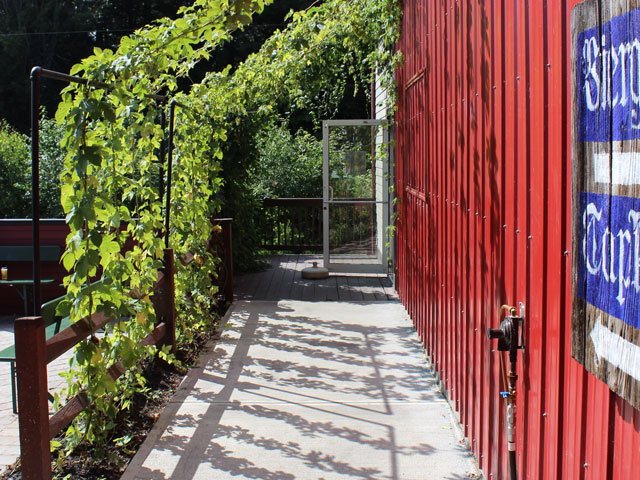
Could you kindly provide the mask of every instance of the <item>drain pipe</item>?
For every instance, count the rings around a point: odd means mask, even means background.
[[[521,301],[519,315],[516,315],[516,308],[505,304],[500,308],[499,319],[505,314],[498,328],[488,330],[488,338],[498,340],[497,348],[499,352],[508,351],[509,355],[510,368],[507,377],[507,391],[500,391],[501,396],[506,400],[506,419],[507,441],[509,460],[510,480],[517,480],[516,455],[516,402],[517,366],[517,353],[519,349],[524,350],[524,329],[525,307]]]

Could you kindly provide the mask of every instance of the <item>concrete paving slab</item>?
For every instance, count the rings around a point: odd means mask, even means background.
[[[426,362],[421,345],[400,303],[359,302],[252,302],[236,302],[227,316],[228,326],[220,340],[203,354],[199,367],[191,371],[121,479],[345,479],[349,478],[411,480],[479,478],[479,472],[459,433],[448,404],[441,394]]]

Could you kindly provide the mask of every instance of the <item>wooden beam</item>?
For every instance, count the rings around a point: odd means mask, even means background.
[[[79,321],[66,328],[47,340],[46,345],[46,362],[49,363],[56,359],[78,343],[80,341],[90,335],[92,331],[95,331],[102,327],[112,319],[103,313],[99,312],[91,315],[91,328],[88,320]]]
[[[20,441],[22,476],[23,480],[48,480],[52,478],[49,438],[49,432],[47,374],[45,335],[45,327],[42,317],[28,317],[15,320],[14,328],[16,355]]]
[[[89,335],[102,327],[112,320],[112,317],[107,317],[103,312],[97,312],[92,315],[90,324],[86,319],[77,322],[66,328],[47,340],[46,345],[46,361],[49,363],[56,359]],[[157,281],[155,283],[152,291],[161,290],[165,284],[169,279],[163,272],[159,272]],[[135,292],[130,295],[133,298],[141,298],[145,295]]]
[[[49,431],[50,429],[49,439],[53,439],[65,428],[86,408],[90,405],[89,399],[84,391],[71,399],[57,412],[51,417]]]
[[[50,418],[49,435],[50,440],[54,438],[65,428],[86,408],[91,404],[85,391],[72,398],[57,412]],[[141,345],[146,346],[158,343],[163,338],[166,333],[166,325],[162,322],[148,335],[140,341]],[[114,381],[124,374],[126,370],[120,361],[108,368],[110,376]]]

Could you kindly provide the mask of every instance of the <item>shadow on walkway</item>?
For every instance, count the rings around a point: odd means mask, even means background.
[[[451,479],[478,478],[476,467],[454,426],[450,410],[427,367],[421,346],[401,304],[385,302],[354,302],[253,301],[235,303],[226,318],[228,323],[220,339],[202,355],[200,366],[191,371],[132,462],[122,479],[345,479]]]

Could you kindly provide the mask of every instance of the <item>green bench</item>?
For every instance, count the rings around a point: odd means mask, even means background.
[[[60,301],[67,297],[61,296],[42,305],[41,310],[41,315],[43,319],[45,327],[45,338],[49,339],[70,325],[70,320],[69,316],[63,317],[56,315],[56,309]],[[16,360],[15,355],[15,345],[11,345],[0,352],[0,362],[9,362],[11,371],[12,403],[13,413],[17,413],[17,399],[16,376],[15,364]],[[98,281],[91,284],[91,288],[94,288],[102,282]],[[87,291],[87,287],[83,287],[83,292]],[[54,399],[49,395],[50,400]]]

